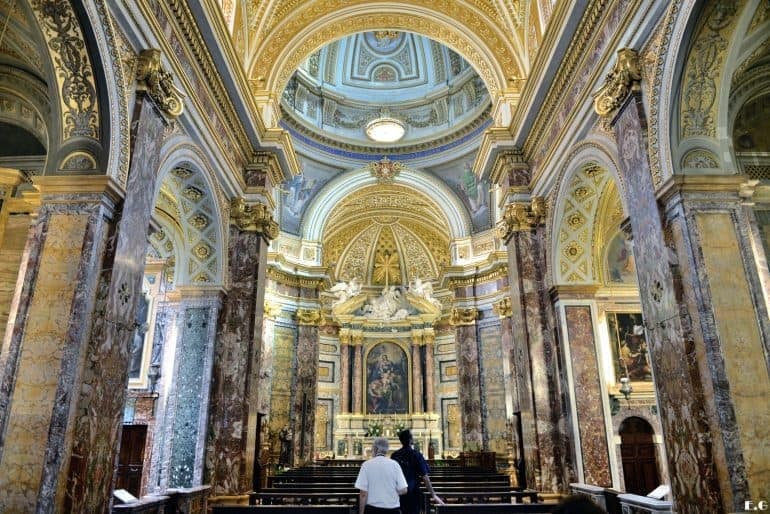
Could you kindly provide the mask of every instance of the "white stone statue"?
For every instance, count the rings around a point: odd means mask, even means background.
[[[353,277],[348,283],[341,281],[336,284],[329,290],[336,298],[332,303],[332,308],[343,303],[349,299],[360,294],[362,289],[362,285],[357,277]]]
[[[442,303],[433,296],[433,287],[431,281],[424,281],[418,277],[414,277],[411,282],[409,290],[412,294],[425,299],[435,306],[440,308]]]
[[[386,320],[395,320],[404,319],[408,316],[408,312],[405,308],[400,308],[401,302],[401,292],[394,285],[384,287],[381,296],[373,299],[364,307],[364,316],[369,319]]]

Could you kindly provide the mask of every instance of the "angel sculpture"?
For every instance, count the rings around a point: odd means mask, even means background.
[[[336,298],[332,303],[332,308],[343,303],[349,299],[361,293],[362,286],[358,278],[354,277],[348,283],[340,281],[329,290]]]
[[[440,301],[433,297],[433,287],[431,281],[424,281],[418,277],[414,277],[410,283],[409,292],[428,301],[437,307],[441,307]]]

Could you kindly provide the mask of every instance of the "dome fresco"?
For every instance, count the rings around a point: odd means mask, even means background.
[[[321,145],[363,153],[402,153],[444,146],[451,149],[453,141],[479,135],[489,120],[490,98],[484,83],[469,64],[454,51],[430,39],[413,33],[389,30],[354,34],[321,48],[306,59],[288,83],[282,98],[284,126],[302,143],[317,147]],[[405,135],[399,141],[389,144],[377,143],[366,137],[365,128],[368,123],[383,115],[395,118],[406,128]]]

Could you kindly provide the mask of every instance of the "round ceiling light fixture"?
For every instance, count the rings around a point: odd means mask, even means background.
[[[383,109],[381,115],[368,123],[365,127],[365,134],[372,140],[379,143],[394,143],[400,140],[405,134],[406,128],[403,122],[395,118],[390,116],[387,110]]]

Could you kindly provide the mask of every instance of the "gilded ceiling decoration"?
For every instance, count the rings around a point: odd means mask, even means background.
[[[435,279],[439,277],[442,267],[449,264],[449,232],[447,222],[439,209],[432,201],[413,190],[400,186],[370,186],[342,201],[328,218],[323,242],[324,254],[324,265],[334,268],[336,277],[341,280],[359,279],[366,285],[407,284],[414,278]]]
[[[592,265],[595,256],[592,250],[594,246],[594,222],[602,195],[611,176],[605,169],[590,163],[574,174],[569,183],[559,226],[557,230],[558,238],[558,270],[556,283],[593,283],[596,279]]]
[[[526,57],[520,49],[524,48],[519,31],[500,23],[499,13],[486,2],[474,2],[439,0],[416,0],[409,3],[409,11],[393,5],[393,12],[383,12],[381,7],[375,12],[370,12],[366,1],[345,0],[292,2],[275,2],[261,14],[265,18],[251,20],[252,31],[253,57],[245,64],[254,92],[271,92],[277,98],[294,72],[306,58],[326,43],[357,32],[376,30],[418,33],[438,41],[452,48],[470,62],[484,81],[493,97],[509,88],[524,75]]]

